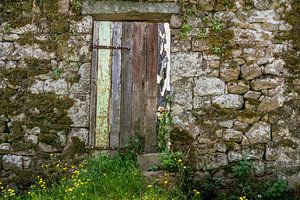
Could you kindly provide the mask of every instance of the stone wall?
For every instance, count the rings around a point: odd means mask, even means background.
[[[228,178],[232,177],[230,166],[243,159],[248,159],[254,162],[256,176],[264,175],[298,173],[300,169],[299,94],[299,44],[299,22],[299,1],[266,1],[262,0],[254,1],[217,1],[209,0],[183,6],[182,16],[173,16],[171,20],[172,34],[171,61],[174,98],[172,106],[174,124],[171,136],[171,141],[174,149],[182,149],[188,153],[193,165],[200,173],[209,171],[213,177],[224,176]]]
[[[88,139],[89,115],[90,83],[92,27],[93,20],[91,16],[81,16],[77,14],[78,10],[75,4],[62,7],[59,2],[69,2],[56,0],[38,1],[18,1],[1,1],[0,6],[0,109],[0,177],[6,177],[2,181],[6,183],[11,182],[25,184],[33,178],[42,165],[61,159],[73,159],[79,156]]]
[[[213,176],[230,176],[227,169],[241,159],[250,159],[254,161],[257,175],[269,174],[281,172],[287,174],[298,172],[300,168],[299,97],[300,74],[299,69],[299,10],[300,6],[297,1],[269,0],[211,0],[199,1],[191,0],[186,2],[180,1],[181,13],[171,17],[170,22],[172,38],[171,55],[173,102],[172,107],[173,124],[171,138],[172,148],[186,151],[194,168],[201,173],[211,172]],[[33,176],[42,165],[53,160],[75,158],[82,153],[81,149],[88,141],[91,52],[93,16],[80,15],[80,1],[76,0],[12,1],[6,0],[0,3],[0,177],[5,177],[4,182],[24,183],[24,179],[15,178]]]

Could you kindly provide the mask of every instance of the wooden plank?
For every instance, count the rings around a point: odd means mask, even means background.
[[[158,24],[148,24],[146,34],[146,47],[147,51],[146,54],[146,67],[147,65],[146,74],[145,90],[146,98],[146,105],[144,122],[145,136],[145,152],[147,153],[156,152],[156,142],[157,144],[156,135],[156,122],[157,100],[157,93],[158,89],[157,84],[157,76],[158,54]]]
[[[132,104],[132,127],[135,135],[140,135],[138,136],[144,137],[143,132],[143,126],[141,126],[141,121],[142,123],[144,115],[143,111],[144,111],[142,106],[144,101],[143,88],[143,76],[145,69],[146,65],[145,58],[145,43],[144,38],[146,24],[145,23],[141,23],[135,22],[133,25],[133,45],[132,50],[133,56],[132,60],[133,72],[133,88],[132,95],[133,93]]]
[[[132,112],[131,108],[132,96],[132,50],[128,51],[122,51],[121,72],[121,101],[120,124],[120,131],[121,129],[120,138],[120,146],[123,147],[127,144],[128,144],[128,140],[132,135],[132,123],[131,125],[132,119]],[[123,22],[122,33],[122,46],[126,46],[132,48],[133,23],[129,22]]]
[[[95,138],[96,118],[96,112],[97,84],[97,49],[93,49],[92,52],[92,57],[91,76],[91,88],[90,111],[90,117],[89,134],[89,138],[88,143],[90,147],[94,147],[95,145]],[[97,21],[94,22],[93,33],[93,45],[97,45],[98,43],[99,37],[98,33],[99,27],[99,22]]]
[[[111,128],[110,139],[110,146],[111,148],[115,148],[119,147],[120,135],[120,115],[121,93],[121,50],[113,50],[112,71],[112,87],[111,108],[111,117],[110,124]],[[115,22],[113,25],[113,40],[112,42],[113,46],[121,46],[122,30],[122,23],[120,22]]]
[[[111,85],[111,73],[112,51],[109,49],[98,49],[98,67],[97,90],[97,96],[96,129],[96,147],[109,147],[109,133],[110,129],[109,124],[110,105]],[[99,45],[112,45],[112,22],[100,22],[99,29]]]

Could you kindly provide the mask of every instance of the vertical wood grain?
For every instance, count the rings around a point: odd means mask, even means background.
[[[105,148],[109,147],[109,134],[110,130],[109,121],[110,108],[111,84],[111,73],[112,51],[109,49],[98,49],[98,67],[97,90],[97,109],[96,114],[97,118],[96,129],[96,146],[99,147]],[[112,22],[107,22],[101,21],[99,27],[99,45],[105,45],[109,46],[112,45]]]
[[[113,50],[112,71],[112,87],[111,108],[111,117],[110,124],[111,128],[110,139],[110,147],[113,148],[117,148],[119,147],[120,135],[120,115],[121,93],[121,50]],[[122,22],[115,22],[113,25],[113,40],[112,42],[113,46],[121,46],[122,32]]]
[[[89,138],[88,143],[90,147],[94,147],[95,145],[95,138],[96,118],[96,109],[97,89],[97,54],[98,50],[97,49],[93,49],[92,52],[92,57],[91,76],[91,88],[90,111],[90,117],[89,134]],[[98,44],[99,36],[98,34],[99,28],[100,21],[95,21],[94,23],[93,32],[93,45],[97,45]]]
[[[132,50],[128,51],[122,51],[121,72],[121,101],[120,124],[120,132],[121,130],[120,139],[120,146],[123,147],[127,144],[129,139],[132,135],[132,111],[131,107],[132,97],[132,55]],[[122,46],[129,47],[132,49],[133,22],[123,22],[122,31]]]
[[[148,24],[146,34],[146,50],[147,48],[146,57],[146,80],[145,85],[146,103],[144,127],[145,137],[145,152],[148,153],[155,152],[156,150],[157,137],[156,136],[156,122],[157,100],[157,93],[158,89],[157,84],[157,76],[158,54],[158,28],[157,24]]]
[[[132,60],[133,70],[133,85],[132,112],[132,127],[135,135],[140,135],[138,136],[144,137],[143,132],[143,128],[142,124],[144,116],[144,112],[143,111],[145,99],[144,100],[143,81],[143,72],[144,74],[146,64],[145,59],[145,28],[146,24],[144,23],[137,23],[137,22],[133,24],[133,45],[132,50],[133,56]]]

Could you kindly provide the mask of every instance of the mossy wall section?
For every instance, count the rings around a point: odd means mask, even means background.
[[[36,178],[42,166],[55,160],[65,160],[77,158],[85,152],[83,146],[87,143],[88,133],[89,100],[90,92],[90,74],[91,56],[90,47],[92,39],[92,16],[79,16],[80,10],[79,1],[72,1],[70,5],[61,5],[62,1],[52,0],[35,1],[9,0],[0,1],[0,139],[0,180],[6,184],[11,183],[25,185]],[[67,9],[61,10],[62,6]],[[81,148],[79,151],[75,146]]]
[[[245,0],[239,1],[223,0],[194,1],[179,1],[181,8],[181,14],[177,16],[172,16],[170,24],[172,36],[171,50],[172,82],[174,97],[172,105],[173,127],[171,136],[172,148],[176,150],[180,149],[188,153],[190,159],[194,169],[204,176],[208,174],[215,179],[222,178],[230,180],[233,175],[226,170],[244,158],[253,161],[255,168],[255,175],[259,177],[263,175],[270,176],[276,175],[289,177],[289,174],[298,173],[300,169],[299,83],[299,69],[300,7],[299,1],[264,0],[260,1]]]

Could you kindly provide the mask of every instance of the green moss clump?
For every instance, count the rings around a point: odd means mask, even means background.
[[[289,147],[295,149],[299,148],[298,147],[298,144],[293,141],[289,139],[284,139],[282,140],[281,140],[276,143],[278,146]]]
[[[53,133],[43,133],[39,135],[38,138],[40,142],[42,142],[46,144],[53,145],[53,146],[57,145],[57,135]]]
[[[21,151],[28,151],[30,149],[35,150],[37,149],[37,145],[29,142],[25,142],[20,140],[21,141],[18,141],[12,142],[11,147],[12,147],[12,151],[16,152]]]
[[[13,122],[12,122],[9,128],[10,133],[9,138],[10,141],[23,140],[23,136],[24,136],[22,127],[22,123],[17,121]]]

